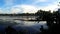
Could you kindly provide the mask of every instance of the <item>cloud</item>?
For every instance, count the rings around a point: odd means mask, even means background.
[[[22,8],[18,7],[12,7],[10,11],[12,13],[23,13]]]
[[[21,6],[26,14],[26,12],[31,13],[35,13],[37,11],[37,7],[29,5],[21,5]]]
[[[0,14],[5,13],[5,12],[1,7],[0,10]]]
[[[57,1],[60,2],[60,0]]]
[[[51,10],[52,12],[56,10],[57,9],[58,9],[57,3],[55,2],[51,3],[53,4],[48,4],[48,5],[44,7],[45,6],[40,7],[42,6],[36,7],[38,6],[26,5],[22,4],[24,5],[17,5],[12,7],[11,9],[11,13],[34,13],[41,9],[47,11]]]
[[[13,6],[11,9],[11,13],[33,13],[37,12],[38,8],[37,10],[37,7],[29,5],[15,5],[17,6]]]
[[[10,6],[14,4],[14,0],[5,0],[5,4],[6,6]]]
[[[56,5],[49,5],[51,6],[44,7],[43,10],[50,11],[48,10],[55,11],[55,9],[58,9]]]
[[[1,7],[0,9],[0,13],[3,13],[3,11]]]
[[[41,2],[47,2],[49,0],[34,0],[34,2],[33,3],[29,5],[27,4],[22,4],[24,3],[17,5],[17,4],[13,6],[10,5],[13,5],[15,1],[16,0],[5,0],[5,6],[7,6],[5,9],[6,12],[7,10],[7,13],[34,13],[41,9],[48,11],[48,10],[52,10],[53,12],[53,10],[58,8],[57,3],[57,1],[53,2],[49,4],[46,5],[48,6],[40,6],[38,5],[39,6],[35,5]],[[4,12],[3,11],[5,10],[0,9],[3,14]],[[10,6],[12,7],[9,8],[7,7]]]
[[[39,2],[45,2],[49,0],[47,0],[35,0]]]
[[[40,8],[43,10],[47,11],[51,10],[52,12],[57,10],[59,7],[58,8],[58,3],[56,2],[51,3],[53,4],[48,4],[47,6]]]
[[[49,0],[34,0],[34,3],[31,4],[36,4],[42,2],[47,2]]]

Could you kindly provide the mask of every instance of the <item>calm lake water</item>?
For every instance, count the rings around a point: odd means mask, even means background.
[[[41,25],[43,25],[43,28],[46,29],[48,28],[46,24],[46,21],[40,21],[38,24],[38,21],[26,21],[14,20],[2,21],[4,20],[0,21],[0,32],[2,30],[3,31],[6,27],[10,25],[15,29],[18,31],[20,30],[23,31],[21,30],[26,30],[30,32],[31,34],[35,33],[34,34],[37,32],[40,32]]]

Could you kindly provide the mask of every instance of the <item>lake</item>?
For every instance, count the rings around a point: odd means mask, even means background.
[[[40,32],[41,25],[43,25],[43,28],[46,29],[49,27],[46,25],[46,21],[40,21],[38,24],[38,21],[27,21],[15,20],[4,20],[6,21],[2,20],[0,22],[0,31],[4,31],[4,30],[6,27],[11,25],[12,27],[13,28],[17,30],[17,31],[22,30],[20,31],[25,30],[26,30],[30,32],[32,34],[37,34],[35,33]]]

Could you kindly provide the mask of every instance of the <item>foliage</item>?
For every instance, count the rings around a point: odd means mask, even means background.
[[[44,15],[43,13],[43,19],[44,17],[47,22],[48,30],[46,30],[42,28],[41,33],[39,34],[50,34],[59,33],[60,34],[60,15],[58,11],[55,12],[55,10],[53,13],[47,12],[46,14],[46,11]],[[55,23],[54,24],[54,22],[55,22]]]

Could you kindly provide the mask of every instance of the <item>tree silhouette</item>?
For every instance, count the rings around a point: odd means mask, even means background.
[[[60,34],[60,14],[58,12],[57,10],[57,12],[53,12],[51,15],[51,13],[46,15],[44,15],[44,19],[45,18],[47,22],[48,30],[46,30],[42,28],[41,33],[42,34],[50,34],[59,33]],[[54,23],[55,22],[57,23]]]

